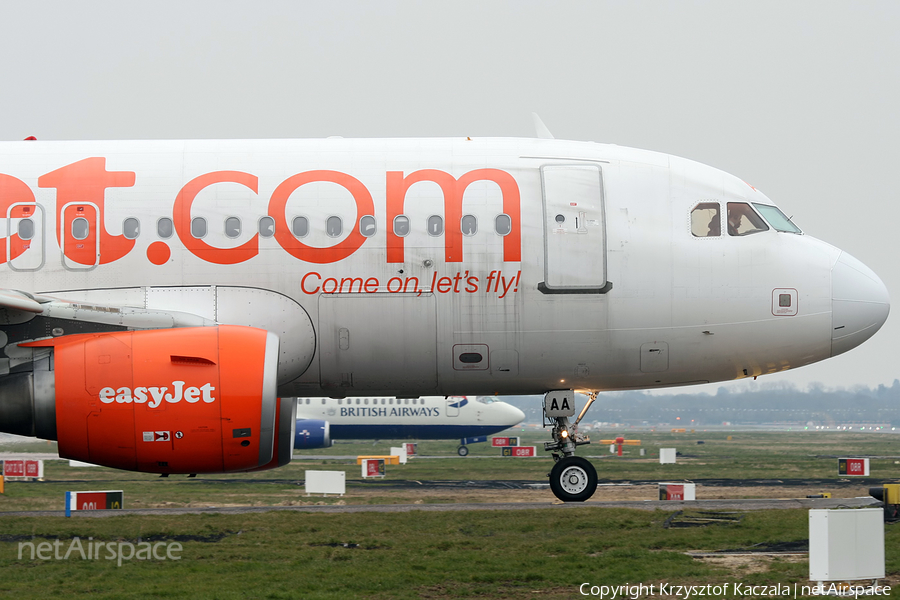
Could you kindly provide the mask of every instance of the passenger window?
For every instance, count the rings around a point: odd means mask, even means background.
[[[410,230],[409,223],[409,219],[404,215],[400,215],[395,217],[393,225],[394,234],[400,237],[404,237],[408,235]]]
[[[133,240],[137,238],[140,232],[140,224],[138,219],[134,218],[126,218],[123,223],[123,236],[127,239]]]
[[[461,228],[463,235],[469,236],[473,236],[477,231],[477,220],[475,216],[471,215],[466,215],[462,217],[461,224]]]
[[[77,240],[83,240],[87,238],[89,234],[89,223],[87,219],[82,217],[78,217],[72,221],[71,228],[73,238]]]
[[[191,233],[192,237],[197,238],[201,238],[205,236],[207,232],[207,223],[205,218],[201,217],[195,217],[191,222]]]
[[[292,233],[297,237],[306,237],[309,232],[308,218],[300,216],[296,217],[292,220],[292,227],[291,225]]]
[[[241,220],[236,217],[228,217],[225,222],[225,232],[226,236],[233,239],[239,237],[242,229],[241,224]]]
[[[760,216],[747,203],[727,203],[728,232],[730,236],[744,236],[768,230],[768,227]]]
[[[428,234],[432,236],[440,236],[443,232],[443,218],[437,215],[433,215],[427,218],[427,226]]]
[[[360,230],[361,234],[365,237],[371,237],[376,233],[377,229],[377,225],[376,221],[374,217],[370,215],[365,215],[360,220]]]
[[[326,232],[329,237],[339,237],[342,232],[342,222],[340,217],[334,216],[330,216],[326,221]]]
[[[157,221],[157,232],[159,237],[163,239],[170,238],[173,234],[174,229],[172,219],[165,217],[161,218]]]
[[[696,205],[691,213],[691,231],[693,236],[698,237],[716,237],[721,235],[720,208],[718,202],[706,202]]]
[[[275,232],[275,222],[273,217],[267,216],[263,216],[258,222],[258,231],[260,235],[265,238],[268,238],[273,236]]]
[[[34,237],[35,228],[33,219],[27,218],[23,218],[18,222],[17,232],[20,239],[25,241],[30,240]]]
[[[502,236],[508,235],[511,231],[511,219],[509,215],[503,214],[499,214],[495,219],[495,229],[496,233]]]

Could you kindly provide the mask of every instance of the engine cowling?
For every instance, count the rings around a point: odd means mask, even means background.
[[[0,380],[3,388],[13,387],[19,402],[12,422],[11,432],[58,440],[59,456],[115,468],[154,473],[220,473],[270,468],[286,464],[291,458],[296,409],[295,400],[276,397],[279,337],[259,328],[223,326],[75,335],[27,343],[21,346],[53,348],[53,369]],[[20,400],[22,394],[31,394],[27,401]]]
[[[315,419],[298,419],[296,423],[294,438],[294,449],[307,449],[326,448],[331,447],[333,443],[330,437],[330,425],[328,421]]]

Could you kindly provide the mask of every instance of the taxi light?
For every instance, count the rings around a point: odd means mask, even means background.
[[[562,436],[560,437],[567,438],[568,436],[568,432],[567,430],[563,430],[560,435]]]

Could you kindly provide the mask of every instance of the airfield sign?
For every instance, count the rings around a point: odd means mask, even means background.
[[[507,457],[536,457],[536,446],[507,446],[501,448],[502,456]]]
[[[869,458],[840,458],[838,462],[839,475],[850,476],[860,476],[865,477],[870,475]]]

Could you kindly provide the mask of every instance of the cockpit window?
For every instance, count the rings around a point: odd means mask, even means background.
[[[778,208],[774,206],[754,203],[753,205],[776,231],[799,234],[803,232],[791,222]]]
[[[695,206],[691,213],[691,231],[694,237],[716,237],[721,235],[720,208],[718,202],[704,202]]]
[[[732,236],[744,236],[765,231],[769,229],[764,220],[751,208],[749,204],[729,202],[727,205],[728,234]]]

